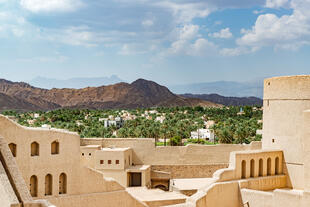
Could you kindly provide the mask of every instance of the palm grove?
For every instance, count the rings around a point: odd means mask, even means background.
[[[188,139],[188,142],[197,142],[208,145],[207,141],[190,139],[190,132],[205,127],[205,122],[212,119],[215,123],[213,127],[216,137],[216,141],[220,143],[249,143],[254,140],[260,140],[261,136],[256,134],[256,130],[262,128],[262,124],[260,120],[262,119],[262,112],[260,108],[249,106],[244,106],[242,115],[240,112],[240,107],[235,106],[219,108],[204,108],[199,106],[197,107],[178,107],[164,108],[164,107],[148,109],[112,110],[98,110],[76,109],[62,109],[45,112],[40,111],[20,113],[13,111],[4,111],[3,114],[16,117],[19,124],[27,126],[41,127],[43,124],[47,124],[54,128],[59,128],[77,132],[82,137],[98,137],[111,138],[115,137],[126,138],[141,138],[170,139],[170,145],[180,145],[182,139]],[[131,120],[126,120],[123,126],[119,129],[114,126],[105,127],[103,122],[98,120],[103,118],[116,117],[121,116],[124,111],[132,117],[135,117]],[[155,120],[158,116],[164,117],[162,121]],[[156,113],[146,113],[151,110],[156,111]],[[32,117],[35,113],[39,115],[37,118]],[[33,123],[28,121],[33,119]]]

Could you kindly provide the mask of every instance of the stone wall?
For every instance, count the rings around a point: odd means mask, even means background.
[[[158,165],[193,165],[228,164],[229,160],[230,152],[234,151],[238,151],[251,150],[261,149],[261,142],[253,142],[247,145],[245,144],[230,144],[208,145],[197,145],[177,146],[155,147],[154,139],[142,138],[129,138],[125,139],[115,138],[81,138],[81,145],[100,145],[103,147],[129,147],[133,149],[133,164]]]
[[[208,165],[152,165],[152,170],[168,172],[171,174],[171,178],[173,179],[182,178],[199,178],[212,177],[213,173],[219,169],[226,168],[228,167],[228,164],[210,164]]]

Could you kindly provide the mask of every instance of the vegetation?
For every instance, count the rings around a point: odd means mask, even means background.
[[[261,136],[256,136],[256,130],[261,129],[262,125],[258,120],[262,120],[262,112],[259,107],[245,106],[241,115],[240,112],[240,107],[211,108],[195,107],[183,107],[142,109],[120,110],[103,110],[69,109],[62,109],[46,112],[38,111],[34,112],[18,113],[14,111],[7,111],[1,112],[5,115],[16,117],[18,123],[25,126],[40,127],[45,124],[50,125],[54,128],[61,128],[77,132],[82,137],[100,137],[111,138],[115,137],[130,138],[151,138],[169,140],[170,145],[182,145],[182,139],[189,139],[185,144],[191,143],[214,144],[206,141],[190,139],[190,132],[205,127],[205,122],[209,120],[215,121],[214,129],[216,137],[216,141],[220,143],[249,143],[254,140],[260,140]],[[112,118],[122,116],[126,120],[123,126],[119,129],[113,126],[105,128],[103,118]]]

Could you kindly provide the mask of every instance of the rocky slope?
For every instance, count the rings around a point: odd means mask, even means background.
[[[217,107],[221,105],[195,98],[188,98],[176,95],[171,92],[165,87],[154,82],[141,79],[139,79],[130,84],[126,83],[120,83],[112,85],[96,87],[89,87],[81,89],[58,89],[54,88],[49,90],[34,87],[26,83],[20,82],[13,82],[2,79],[0,79],[0,93],[4,94],[10,97],[24,101],[27,106],[21,107],[27,110],[32,110],[32,106],[34,106],[41,110],[50,110],[63,107],[68,108],[87,108],[94,109],[117,108],[133,108],[142,107],[171,106],[194,106],[199,105],[209,107]],[[0,109],[5,108],[0,105]]]
[[[255,97],[227,97],[216,94],[182,94],[181,96],[189,98],[196,98],[201,99],[228,106],[236,106],[251,105],[255,105],[262,106],[263,104],[263,100],[259,98]]]

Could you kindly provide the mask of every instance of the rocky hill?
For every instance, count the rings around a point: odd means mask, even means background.
[[[255,105],[262,106],[263,104],[263,100],[259,98],[255,97],[227,97],[216,94],[182,94],[181,96],[188,98],[196,98],[201,99],[228,106],[236,106],[251,105]]]
[[[142,107],[171,106],[195,106],[199,105],[209,107],[217,107],[222,105],[195,98],[188,98],[177,95],[169,91],[169,89],[154,82],[141,79],[139,79],[130,84],[126,83],[120,83],[112,85],[96,87],[90,87],[79,89],[70,89],[66,88],[62,89],[58,89],[54,88],[49,90],[34,87],[24,82],[13,82],[2,79],[0,79],[0,93],[7,95],[6,100],[9,97],[15,100],[16,105],[12,105],[12,109],[18,107],[27,110],[33,110],[33,108],[40,110],[51,110],[59,108],[86,108],[95,109],[118,108],[135,108]],[[0,109],[9,109],[3,105],[0,102]],[[19,104],[18,100],[25,105]]]

